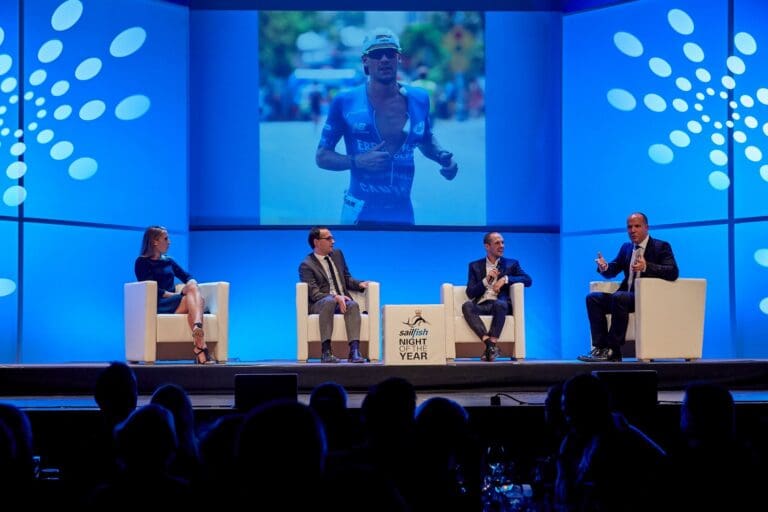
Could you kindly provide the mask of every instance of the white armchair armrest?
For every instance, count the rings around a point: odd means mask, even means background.
[[[124,283],[124,320],[126,343],[126,359],[130,361],[135,360],[144,360],[148,357],[154,360],[155,356],[156,325],[157,319],[157,300],[158,290],[156,281],[143,281],[139,282]]]

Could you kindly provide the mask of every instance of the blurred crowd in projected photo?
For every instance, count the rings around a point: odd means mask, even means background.
[[[394,13],[269,11],[260,14],[260,87],[259,96],[261,121],[318,121],[325,116],[332,99],[338,91],[361,84],[366,79],[360,61],[360,47],[369,25],[388,25],[399,34],[404,51],[398,81],[426,88],[430,94],[433,119],[462,119],[484,116],[484,54],[482,13],[412,12]],[[472,42],[459,50],[465,53],[457,57],[455,37],[450,31],[459,25],[461,33],[458,37]],[[393,22],[378,23],[382,15]]]

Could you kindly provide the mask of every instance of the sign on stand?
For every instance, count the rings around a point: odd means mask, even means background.
[[[446,365],[444,321],[444,305],[437,305],[384,305],[383,310],[384,350],[384,365]]]

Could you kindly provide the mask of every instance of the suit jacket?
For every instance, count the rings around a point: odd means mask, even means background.
[[[499,293],[498,300],[503,300],[507,302],[511,305],[511,301],[509,291],[509,285],[519,282],[523,283],[527,287],[532,286],[532,279],[522,268],[516,259],[500,257],[497,266],[501,273],[500,277],[509,276],[509,282],[502,287]],[[466,290],[467,296],[476,303],[484,294],[486,289],[483,280],[486,276],[486,257],[472,262],[468,265],[468,282]]]
[[[650,237],[643,255],[647,264],[645,272],[640,273],[635,277],[652,277],[672,281],[676,280],[680,274],[670,243]],[[608,268],[603,272],[597,271],[606,278],[612,278],[624,271],[624,276],[618,291],[627,291],[627,283],[629,275],[630,263],[634,247],[634,243],[628,242],[623,244],[615,258],[608,264]]]
[[[302,262],[299,267],[299,280],[308,284],[308,292],[310,305],[331,294],[331,282],[326,274],[325,269],[321,261],[317,258],[313,252],[308,255]],[[361,291],[360,281],[352,277],[347,266],[343,253],[340,249],[334,249],[330,256],[342,281],[340,285],[344,290],[344,294],[348,294],[348,290]]]

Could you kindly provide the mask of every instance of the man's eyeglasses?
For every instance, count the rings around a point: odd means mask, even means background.
[[[318,237],[318,240],[334,240],[334,238],[333,236],[330,236],[326,237]]]
[[[377,49],[369,51],[367,54],[368,57],[375,60],[379,60],[385,56],[390,60],[395,59],[399,53],[394,49]]]

